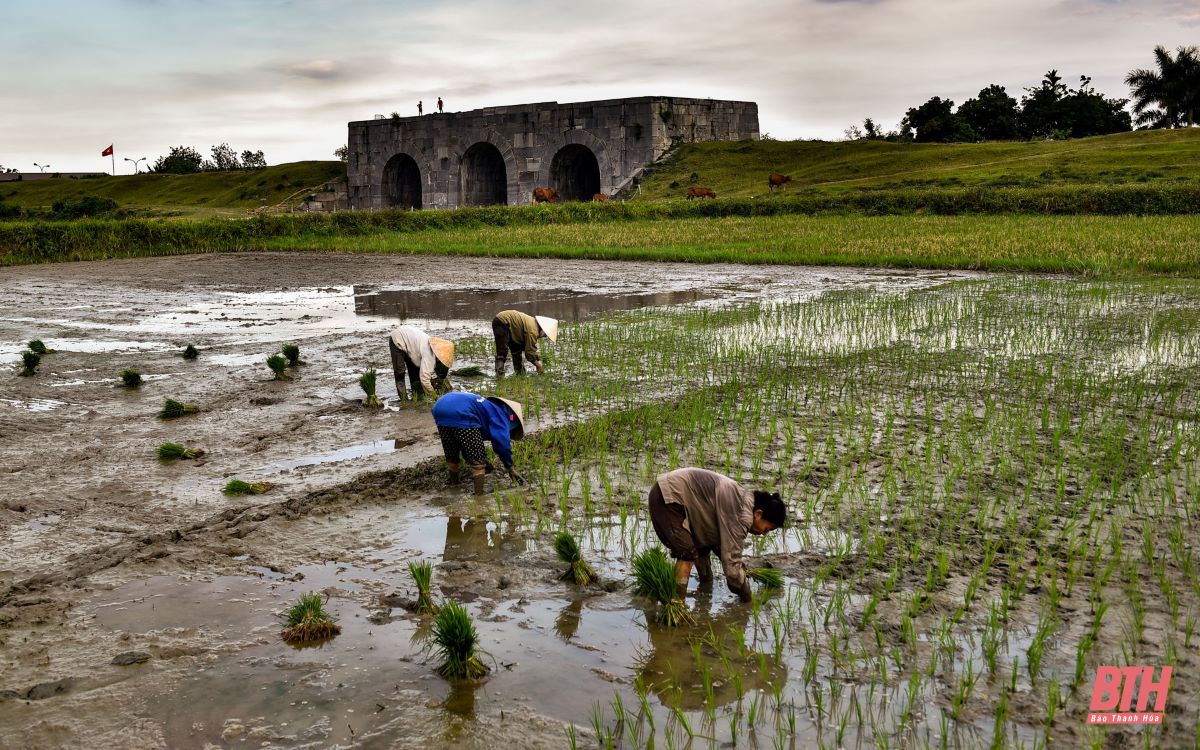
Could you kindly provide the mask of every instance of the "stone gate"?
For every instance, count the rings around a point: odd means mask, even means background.
[[[350,207],[358,210],[397,207],[413,209],[469,206],[530,204],[535,187],[556,188],[563,200],[590,200],[595,193],[615,194],[629,187],[648,165],[677,143],[728,140],[756,140],[760,136],[756,103],[667,97],[641,97],[566,104],[554,102],[486,108],[465,112],[382,118],[348,123],[348,186]]]

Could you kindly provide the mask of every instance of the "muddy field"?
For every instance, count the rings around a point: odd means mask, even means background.
[[[391,746],[561,746],[571,724],[581,743],[645,703],[636,734],[626,725],[615,743],[637,745],[683,731],[673,710],[698,722],[711,709],[723,742],[738,735],[725,713],[749,694],[774,703],[774,726],[749,729],[755,744],[812,743],[827,722],[803,716],[784,692],[804,665],[804,653],[751,641],[734,656],[694,656],[694,639],[646,627],[648,606],[622,587],[631,549],[649,536],[635,505],[651,472],[599,468],[594,488],[574,473],[549,497],[550,468],[535,466],[535,488],[520,491],[498,479],[492,496],[478,501],[445,489],[428,461],[440,454],[427,406],[399,403],[391,381],[385,334],[402,319],[464,343],[459,363],[491,369],[485,334],[494,311],[517,306],[564,319],[563,340],[623,310],[644,310],[622,325],[632,331],[666,310],[704,319],[761,302],[798,304],[843,292],[899,294],[946,285],[969,275],[831,269],[239,254],[6,269],[0,283],[6,303],[0,322],[0,359],[8,370],[0,403],[0,715],[8,743],[18,747]],[[608,355],[620,393],[606,391],[605,367],[574,366],[563,347],[547,347],[551,376],[505,386],[531,403],[531,428],[562,429],[722,384],[683,357],[622,381],[623,356]],[[433,560],[438,593],[468,604],[495,669],[485,683],[452,686],[434,674],[416,635],[423,623],[403,608],[412,590],[404,563],[416,557]],[[572,590],[557,581],[559,566],[547,544],[545,509],[584,509],[597,521],[579,532],[605,586]],[[278,641],[278,615],[301,591],[326,592],[344,633],[321,649],[293,650]],[[842,531],[803,523],[762,551],[798,579],[841,545]],[[760,632],[760,612],[734,604],[720,583],[693,601],[711,633]],[[289,382],[272,381],[264,360],[288,341],[299,344],[303,363]],[[364,410],[356,378],[368,366],[379,369],[384,411]],[[20,350],[36,337],[52,348],[32,378],[15,375]],[[615,476],[626,506],[593,513],[589,498],[607,479]],[[251,499],[225,497],[220,490],[233,477],[275,484],[268,494]],[[162,463],[153,450],[165,440],[203,447],[202,459]],[[199,414],[167,422],[155,417],[167,397],[200,406]],[[138,369],[147,382],[136,391],[120,387],[120,371]],[[455,378],[457,388],[489,391],[495,382],[488,378]],[[202,352],[193,362],[179,356],[188,343]],[[701,674],[720,668],[716,685]]]

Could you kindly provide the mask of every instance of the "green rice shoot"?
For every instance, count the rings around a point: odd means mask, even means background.
[[[20,375],[25,376],[31,376],[35,374],[42,358],[37,352],[27,350],[22,352],[22,366],[20,371]]]
[[[456,369],[451,371],[451,374],[461,377],[481,377],[485,375],[484,370],[478,366],[472,365],[465,367]]]
[[[131,369],[126,369],[121,372],[121,379],[125,387],[133,389],[138,388],[142,385],[143,379],[141,375],[138,371]]]
[[[284,641],[293,644],[314,642],[331,638],[341,632],[341,628],[324,608],[324,601],[320,593],[310,592],[301,595],[299,602],[291,607],[285,615],[286,626],[281,635]]]
[[[28,342],[27,345],[28,350],[38,354],[39,356],[54,352],[54,350],[49,349],[44,343],[44,342],[38,339],[35,339]]]
[[[675,579],[675,567],[661,546],[654,546],[643,551],[633,558],[635,585],[635,593],[659,603],[658,622],[672,627],[684,624],[694,624],[695,620],[680,597]]]
[[[377,375],[376,370],[372,368],[363,373],[359,379],[359,384],[367,397],[364,403],[365,406],[371,408],[380,408],[384,405],[376,393],[376,383]]]
[[[269,368],[274,374],[274,380],[285,380],[290,378],[288,371],[288,361],[282,354],[273,354],[267,358],[266,363]]]
[[[553,544],[556,554],[561,561],[569,564],[568,569],[562,574],[561,579],[580,585],[587,585],[599,578],[583,559],[576,539],[568,532],[564,531],[556,534]]]
[[[298,346],[294,343],[290,343],[283,346],[281,350],[282,353],[286,358],[290,367],[294,367],[302,364],[300,358],[300,351]]]
[[[448,599],[434,617],[432,642],[442,662],[436,669],[438,674],[449,680],[481,678],[489,672],[489,667],[480,660],[479,639],[471,617],[459,603]]]
[[[158,416],[163,419],[172,419],[181,417],[187,414],[195,413],[199,411],[198,407],[168,398],[164,401],[164,406]]]
[[[252,483],[237,479],[229,481],[222,490],[224,494],[229,496],[258,495],[268,492],[273,486],[271,483],[263,482],[256,482]]]
[[[746,570],[747,577],[761,584],[765,589],[772,590],[776,590],[782,588],[784,582],[783,577],[779,570],[771,567],[757,567]]]
[[[182,357],[186,360],[193,360],[198,358],[199,354],[199,350],[192,344],[188,344],[182,353]]]
[[[164,460],[186,459],[184,460],[199,458],[205,454],[204,449],[187,447],[181,444],[170,442],[160,444],[156,450],[157,457]]]
[[[432,565],[429,561],[408,561],[408,568],[418,590],[418,595],[416,611],[420,613],[435,613],[439,610],[432,600],[431,589]]]

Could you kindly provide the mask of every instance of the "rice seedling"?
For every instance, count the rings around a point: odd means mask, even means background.
[[[290,608],[285,615],[285,627],[281,634],[284,641],[293,644],[305,644],[328,639],[340,633],[341,628],[324,608],[325,601],[319,593],[310,592],[301,595],[299,601]]]
[[[782,573],[778,570],[772,567],[757,567],[748,569],[746,572],[747,577],[763,585],[766,590],[777,590],[782,588],[784,581]]]
[[[251,483],[237,479],[229,481],[222,490],[225,495],[233,496],[252,495],[257,495],[266,493],[274,486],[270,483],[264,482],[255,482]]]
[[[372,368],[360,375],[359,382],[360,387],[366,395],[366,399],[364,405],[369,408],[380,408],[384,405],[376,393],[376,381],[377,375],[376,370]]]
[[[304,364],[300,359],[300,351],[298,345],[294,343],[289,343],[282,347],[281,352],[287,360],[289,368]]]
[[[266,363],[273,374],[273,380],[283,380],[290,379],[290,375],[288,372],[288,361],[282,354],[273,354],[267,358]]]
[[[418,598],[416,611],[420,613],[436,613],[438,608],[433,602],[431,592],[432,564],[428,561],[408,561],[408,569],[418,590]]]
[[[599,578],[583,559],[577,541],[570,533],[563,531],[555,535],[553,543],[554,549],[559,559],[570,567],[561,575],[561,579],[580,585],[587,585]]]
[[[199,354],[199,350],[192,344],[188,344],[183,351],[181,357],[186,360],[193,360],[198,358]]]
[[[487,373],[479,366],[472,365],[456,369],[451,371],[451,374],[460,377],[482,377]]]
[[[195,459],[205,455],[204,449],[198,448],[190,448],[180,444],[170,442],[166,442],[157,447],[156,452],[158,458],[165,460],[186,459]]]
[[[199,411],[198,407],[167,398],[162,409],[158,416],[163,419],[173,419],[181,417],[187,414],[195,413]]]
[[[124,387],[132,389],[138,388],[143,384],[143,379],[141,375],[138,371],[131,369],[126,369],[121,372],[121,379]]]
[[[434,616],[434,630],[431,643],[436,647],[438,656],[443,661],[436,669],[438,674],[449,680],[481,678],[489,672],[489,668],[480,658],[479,640],[471,617],[459,603],[453,600],[447,600]]]
[[[694,624],[695,620],[678,594],[674,565],[667,556],[662,547],[656,546],[645,550],[633,558],[635,593],[658,602],[659,606],[657,618],[660,623],[672,627],[685,624]]]
[[[28,350],[40,356],[43,356],[50,353],[54,353],[54,350],[48,348],[44,343],[44,342],[38,339],[35,339],[28,342],[27,345]]]
[[[41,355],[33,351],[22,351],[22,366],[19,374],[22,376],[33,376],[36,372],[41,360]]]

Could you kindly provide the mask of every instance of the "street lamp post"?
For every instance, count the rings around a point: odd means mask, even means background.
[[[50,165],[49,164],[41,165],[43,164],[34,163],[34,166],[38,167],[42,173],[44,173],[45,169],[50,167]]]
[[[124,159],[125,161],[134,163],[135,167],[135,174],[138,174],[139,172],[138,166],[140,161],[146,161],[146,157],[142,157],[136,160],[125,157]]]

